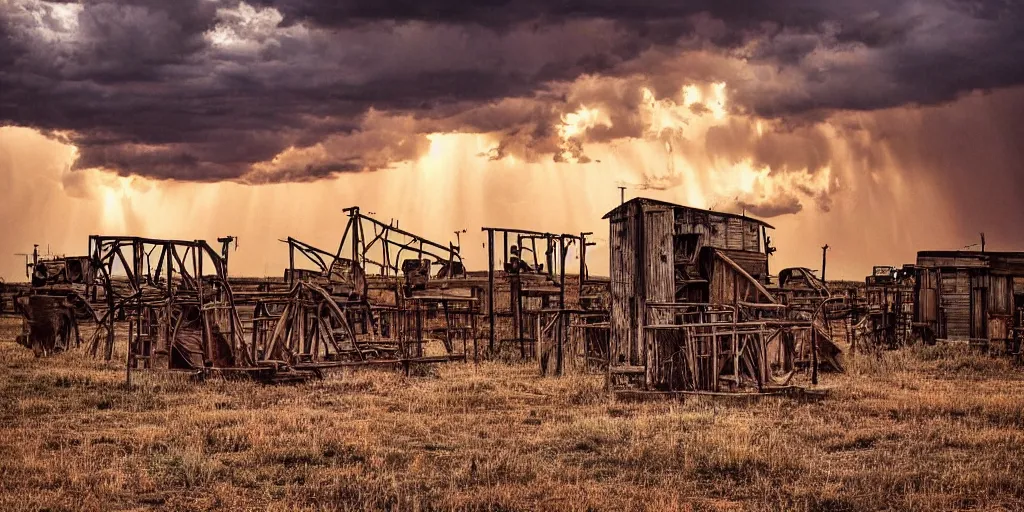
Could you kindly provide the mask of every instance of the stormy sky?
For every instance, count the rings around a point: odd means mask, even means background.
[[[998,249],[1024,249],[1021,164],[1024,116],[1024,5],[1019,1],[793,0],[772,2],[615,0],[577,1],[483,1],[181,0],[83,1],[0,0],[0,127],[0,214],[17,222],[0,230],[0,244],[13,254],[28,244],[86,236],[89,229],[135,230],[155,237],[188,229],[154,221],[144,194],[162,194],[163,216],[197,209],[189,197],[207,197],[208,218],[225,217],[229,205],[278,201],[285,189],[331,211],[305,216],[334,215],[341,205],[322,200],[324,193],[374,205],[445,240],[453,229],[477,229],[480,220],[536,229],[606,231],[599,216],[617,202],[617,185],[630,186],[629,193],[769,217],[793,248],[786,263],[816,266],[804,252],[825,242],[847,249],[837,256],[853,276],[878,259],[912,258],[914,250],[961,247],[986,230]],[[224,219],[191,230],[200,233],[230,228],[271,238],[305,230],[329,244],[338,234],[313,220],[269,234]],[[77,210],[77,223],[55,230],[52,220]],[[429,206],[420,197],[425,190],[437,196]]]

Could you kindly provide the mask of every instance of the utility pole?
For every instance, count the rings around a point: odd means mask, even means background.
[[[625,200],[624,198],[624,194],[626,187],[624,186],[619,186],[617,187],[620,191],[620,205],[624,204]]]
[[[985,252],[986,241],[984,232],[981,232],[980,235],[981,242],[980,244],[981,248],[981,252]]]
[[[827,251],[830,247],[827,243],[822,248],[822,256],[821,275],[821,279],[824,284],[826,281],[826,263],[827,259],[826,255]]]

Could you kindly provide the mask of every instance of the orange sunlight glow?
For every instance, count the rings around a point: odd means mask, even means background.
[[[657,98],[650,89],[641,89],[642,101],[636,114],[642,120],[642,137],[586,144],[581,147],[589,162],[563,152],[563,162],[509,158],[489,160],[500,139],[494,134],[432,132],[419,158],[389,163],[380,171],[344,172],[323,180],[252,185],[241,182],[193,183],[122,177],[100,170],[69,171],[75,148],[43,137],[30,129],[0,128],[0,145],[17,152],[18,140],[30,140],[55,156],[53,162],[43,167],[56,188],[43,190],[14,180],[10,197],[26,197],[0,209],[35,211],[44,208],[65,213],[25,219],[26,227],[6,228],[3,239],[29,246],[33,241],[52,244],[71,255],[85,250],[87,234],[132,234],[162,238],[209,239],[224,235],[240,236],[239,252],[232,259],[232,274],[277,275],[288,261],[277,239],[292,236],[332,250],[341,235],[344,207],[356,204],[386,222],[394,218],[402,227],[442,242],[454,239],[454,231],[466,229],[460,240],[468,266],[478,268],[486,264],[479,227],[484,225],[576,233],[590,230],[598,244],[588,258],[596,274],[607,273],[607,225],[600,217],[619,203],[618,185],[628,186],[627,197],[646,196],[703,208],[740,212],[741,205],[796,204],[801,213],[768,219],[779,228],[774,237],[780,250],[773,258],[772,269],[798,265],[815,266],[817,248],[826,241],[839,248],[838,237],[847,239],[851,246],[849,260],[844,263],[841,251],[829,268],[842,276],[844,269],[863,269],[872,263],[901,263],[911,253],[902,248],[913,234],[905,219],[912,207],[903,199],[911,194],[939,199],[939,191],[917,179],[912,192],[881,148],[878,162],[865,171],[853,149],[870,141],[852,139],[829,124],[823,127],[833,164],[814,169],[774,169],[759,163],[749,154],[735,158],[714,157],[707,149],[709,134],[716,130],[744,128],[756,141],[776,131],[774,122],[728,111],[727,84],[683,85],[673,97]],[[583,141],[590,130],[612,127],[612,120],[602,105],[583,106],[562,115],[557,133],[562,142]],[[331,143],[286,150],[254,171],[274,173],[284,165],[330,158]],[[936,218],[951,215],[935,199],[914,215]],[[14,168],[38,167],[26,154],[15,160]],[[19,270],[12,263],[0,266],[0,272],[9,277]],[[860,113],[842,118],[845,124],[858,124]],[[845,271],[854,279],[862,270]]]

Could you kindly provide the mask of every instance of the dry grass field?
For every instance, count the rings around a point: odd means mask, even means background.
[[[1024,373],[1010,364],[953,347],[920,348],[848,360],[848,374],[822,376],[830,397],[816,402],[774,397],[755,400],[697,398],[621,403],[603,393],[601,377],[539,378],[532,366],[453,364],[424,371],[412,378],[387,370],[346,371],[316,382],[274,387],[245,382],[197,382],[167,374],[136,374],[132,390],[124,390],[124,371],[72,352],[41,360],[12,342],[18,321],[5,318],[0,333],[0,510],[449,510],[1022,510],[1024,499]]]

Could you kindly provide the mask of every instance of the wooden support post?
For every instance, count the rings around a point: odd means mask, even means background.
[[[444,338],[447,352],[449,356],[453,353],[454,345],[452,338],[452,334],[451,317],[448,306],[448,301],[443,299],[441,301],[445,322],[445,327]]]
[[[564,360],[565,338],[568,333],[565,324],[565,270],[566,254],[565,241],[563,237],[559,237],[560,274],[559,289],[559,317],[557,327],[556,375],[561,376],[564,370]]]
[[[207,324],[203,307],[204,305],[202,283],[202,258],[198,251],[193,247],[191,252],[192,256],[193,269],[195,274],[197,297],[202,329],[202,343],[204,363],[211,360],[210,342],[206,326]]]
[[[166,259],[166,301],[164,329],[165,334],[164,339],[165,346],[163,347],[167,352],[169,361],[172,340],[171,339],[173,331],[171,326],[172,310],[172,305],[174,301],[173,278],[173,266],[171,252],[172,250],[170,242],[165,245]]]
[[[555,277],[554,270],[554,251],[552,239],[550,237],[546,237],[545,262],[546,268],[546,272],[549,277],[553,279]]]
[[[811,347],[812,355],[811,353],[812,363],[812,384],[817,385],[818,383],[818,365],[817,342],[817,330],[814,325],[812,317],[811,326]]]
[[[521,277],[519,273],[514,273],[509,276],[510,282],[510,300],[512,323],[512,331],[517,340],[520,347],[520,359],[526,360],[526,352],[523,328]]]
[[[738,389],[741,383],[740,372],[740,347],[736,324],[737,324],[737,311],[733,309],[732,316],[732,340],[733,362],[733,366],[736,388]]]
[[[423,358],[423,346],[424,342],[423,335],[423,318],[424,310],[422,301],[418,301],[416,306],[417,314],[417,338],[416,351],[417,357]]]
[[[131,374],[133,362],[132,352],[131,345],[132,328],[131,319],[129,319],[129,323],[128,342],[126,348],[126,390],[131,390]]]
[[[488,264],[488,296],[489,324],[490,328],[489,337],[489,351],[492,357],[495,349],[495,323],[494,284],[494,257],[493,253],[494,247],[494,232],[492,228],[487,228]]]
[[[584,283],[588,280],[588,269],[586,263],[586,256],[588,244],[587,240],[587,236],[593,233],[590,232],[580,232],[579,258],[580,262],[579,269],[579,287],[581,297],[582,295]]]
[[[352,259],[355,264],[365,267],[365,266],[359,257],[360,253],[358,248],[360,237],[360,230],[359,211],[358,207],[353,207],[350,212],[350,221],[352,224]]]
[[[109,361],[112,359],[115,336],[115,316],[116,316],[112,282],[111,272],[106,269],[105,264],[100,263],[105,267],[103,271],[106,275],[104,291],[108,308],[107,317],[109,324],[106,335],[105,355],[105,361]],[[98,250],[98,254],[102,254],[102,250],[97,243]],[[119,247],[114,247],[112,251],[120,251]],[[112,269],[113,263],[110,264]]]
[[[751,360],[757,365],[751,364],[751,370],[755,373],[757,388],[758,392],[762,392],[764,380],[763,379],[764,374],[761,370],[762,366],[762,362],[756,361]],[[751,336],[756,336],[755,339],[756,343],[750,349],[758,354],[758,359],[760,359],[761,350],[757,346],[763,346],[764,334],[764,325],[763,323],[759,326],[759,330],[757,334]]]
[[[537,269],[539,263],[537,258],[536,243],[536,237],[530,237],[529,239],[531,243],[531,249],[534,266],[534,269]],[[522,250],[522,235],[518,235],[519,244],[520,250],[520,254]]]
[[[827,243],[822,248],[822,260],[821,275],[821,279],[822,283],[826,283],[826,265],[827,259],[826,255],[827,251],[830,247]]]
[[[148,356],[152,354],[142,352],[144,351],[142,336],[142,314],[143,310],[141,290],[142,283],[141,281],[143,256],[145,253],[144,246],[141,242],[137,242],[133,250],[133,257],[134,271],[136,278],[139,282],[139,288],[140,292],[136,300],[136,316],[135,321],[136,325],[135,334],[135,340],[136,352],[140,353],[144,356]],[[148,359],[143,364],[148,367]]]
[[[541,315],[536,315],[534,323],[538,342],[534,344],[533,356],[535,361],[537,361],[540,366],[542,376],[546,376],[547,370],[546,361],[542,356],[542,352],[539,340],[541,339],[543,332],[543,323]]]
[[[295,353],[300,354],[309,354],[309,345],[308,320],[311,314],[309,314],[311,307],[307,307],[306,305],[302,305],[297,310],[298,314],[296,319],[298,326],[298,334],[295,345]]]
[[[586,253],[587,246],[586,237],[589,234],[585,232],[580,232],[579,249],[578,247],[579,255],[579,273],[578,292],[578,300],[582,302],[579,297],[582,297],[584,289],[584,284],[587,280]]]
[[[473,337],[474,359],[474,364],[479,364],[478,348],[477,321],[477,313],[475,306],[471,304],[470,309],[470,332]]]

